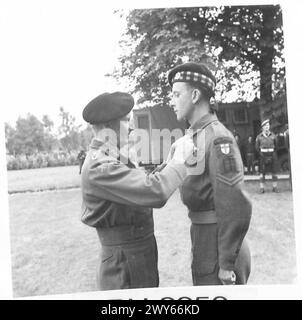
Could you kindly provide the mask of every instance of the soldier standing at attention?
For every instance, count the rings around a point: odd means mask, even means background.
[[[254,165],[255,159],[255,144],[254,144],[252,136],[249,136],[248,139],[245,149],[246,153],[246,158],[248,174],[254,174],[255,172],[255,163]]]
[[[268,119],[263,121],[261,125],[263,131],[257,136],[256,141],[256,149],[260,155],[260,194],[265,192],[264,186],[265,180],[265,176],[267,172],[272,172],[273,188],[273,192],[278,193],[277,182],[278,178],[277,177],[277,164],[278,162],[276,154],[276,137],[270,130],[270,123]]]
[[[172,104],[176,113],[178,120],[186,119],[190,124],[190,129],[195,143],[199,142],[198,135],[204,135],[204,145],[196,145],[196,147],[205,150],[205,156],[196,161],[199,167],[204,169],[200,172],[187,176],[180,189],[182,201],[187,207],[191,223],[192,263],[192,277],[194,285],[215,285],[246,284],[250,273],[250,253],[244,238],[248,230],[252,211],[251,203],[243,189],[243,166],[238,146],[232,133],[224,127],[222,123],[218,121],[215,111],[210,107],[210,99],[214,94],[216,81],[214,76],[205,65],[194,63],[186,63],[173,68],[168,75],[168,81],[172,89]]]
[[[97,275],[97,286],[101,290],[157,287],[159,283],[157,261],[157,246],[154,234],[154,228],[152,207],[161,208],[173,192],[184,180],[187,173],[185,161],[192,153],[194,146],[192,139],[185,136],[181,138],[175,149],[173,157],[169,164],[160,172],[147,175],[143,170],[136,168],[125,152],[129,127],[129,114],[135,104],[131,94],[116,92],[111,94],[107,93],[102,94],[91,101],[83,111],[83,118],[94,127],[95,137],[92,141],[82,169],[82,194],[83,200],[81,221],[96,229],[102,248]]]
[[[236,141],[240,152],[241,158],[243,162],[244,165],[246,162],[245,155],[243,151],[244,150],[244,146],[243,146],[241,138],[239,134],[240,133],[236,133],[235,132],[234,137]]]
[[[79,174],[81,174],[82,169],[84,161],[85,161],[86,154],[84,150],[81,150],[78,155],[77,157],[79,164]]]

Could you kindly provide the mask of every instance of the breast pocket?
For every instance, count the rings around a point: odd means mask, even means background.
[[[188,175],[194,176],[198,175],[202,175],[204,173],[205,169],[205,158],[203,154],[203,157],[199,159],[198,160],[195,164],[190,166],[188,165],[186,166],[187,168]]]

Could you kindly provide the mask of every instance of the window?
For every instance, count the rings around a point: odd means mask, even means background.
[[[149,120],[148,115],[140,115],[137,117],[138,123],[138,128],[141,129],[147,129],[145,130],[149,131]]]
[[[239,124],[244,124],[248,123],[248,121],[247,110],[243,108],[239,108],[241,109],[237,109],[233,110],[233,117],[234,123]]]

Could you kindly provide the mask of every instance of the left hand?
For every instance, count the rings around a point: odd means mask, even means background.
[[[225,270],[221,268],[219,270],[218,277],[224,286],[225,285],[235,285],[236,280],[236,276],[234,272],[235,271]]]

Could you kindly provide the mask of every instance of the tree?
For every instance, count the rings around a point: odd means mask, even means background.
[[[230,60],[237,59],[242,67],[243,73],[250,70],[259,72],[260,84],[260,99],[264,102],[268,102],[273,99],[275,88],[277,91],[285,91],[285,84],[284,77],[285,73],[283,51],[284,47],[282,25],[282,15],[280,6],[266,5],[268,6],[230,7],[224,7],[223,11],[218,15],[218,22],[217,26],[213,31],[212,38],[214,39],[213,44],[217,47],[222,48],[219,58],[222,60]],[[279,60],[279,64],[275,63]],[[273,86],[276,82],[276,87]]]
[[[54,136],[53,130],[54,122],[50,119],[48,115],[43,115],[42,119],[42,123],[44,128],[44,149],[47,151],[51,151],[56,141],[56,139]]]
[[[54,122],[50,119],[48,115],[43,115],[42,119],[42,123],[47,132],[51,132],[53,128],[54,124]]]
[[[9,144],[12,143],[9,147],[10,151],[14,151],[11,153],[29,155],[38,152],[43,151],[45,146],[44,139],[44,128],[42,123],[32,114],[28,114],[26,118],[19,117],[16,123],[15,131]]]
[[[83,130],[80,133],[80,143],[81,149],[86,150],[87,150],[88,147],[94,135],[93,132],[91,125],[87,125],[87,127]]]
[[[52,147],[56,140],[52,131],[53,122],[49,118],[48,116],[43,116],[42,123],[38,118],[31,114],[27,114],[27,117],[19,117],[15,124],[15,128],[9,124],[5,122],[6,147],[7,151],[11,154],[22,154],[29,155],[37,152],[46,151],[51,151]]]
[[[69,152],[72,150],[76,150],[79,148],[80,144],[79,130],[81,126],[81,125],[77,126],[75,123],[75,117],[70,114],[69,112],[65,111],[63,107],[60,107],[60,110],[61,124],[59,128],[59,134],[63,137],[61,137],[60,141],[64,149],[65,149]]]
[[[6,149],[9,154],[15,154],[15,148],[14,139],[16,131],[15,130],[10,124],[6,123],[5,124],[5,135],[6,145]]]
[[[275,95],[285,91],[282,18],[280,6],[260,6],[180,8],[133,10],[127,15],[127,31],[121,42],[124,54],[120,58],[120,67],[111,75],[120,80],[125,77],[133,83],[132,92],[142,93],[138,102],[151,101],[158,103],[168,103],[169,89],[167,83],[166,74],[168,70],[178,64],[189,60],[207,63],[216,74],[220,96],[218,100],[222,100],[225,96],[223,90],[230,92],[235,86],[237,90],[237,100],[246,99],[247,91],[243,84],[247,83],[253,92],[249,92],[250,96],[257,97],[266,102],[272,100]]]
[[[59,116],[61,117],[61,124],[59,128],[59,133],[63,135],[64,136],[68,136],[75,128],[75,117],[71,115],[68,111],[65,111],[63,107],[60,107],[60,112]]]

